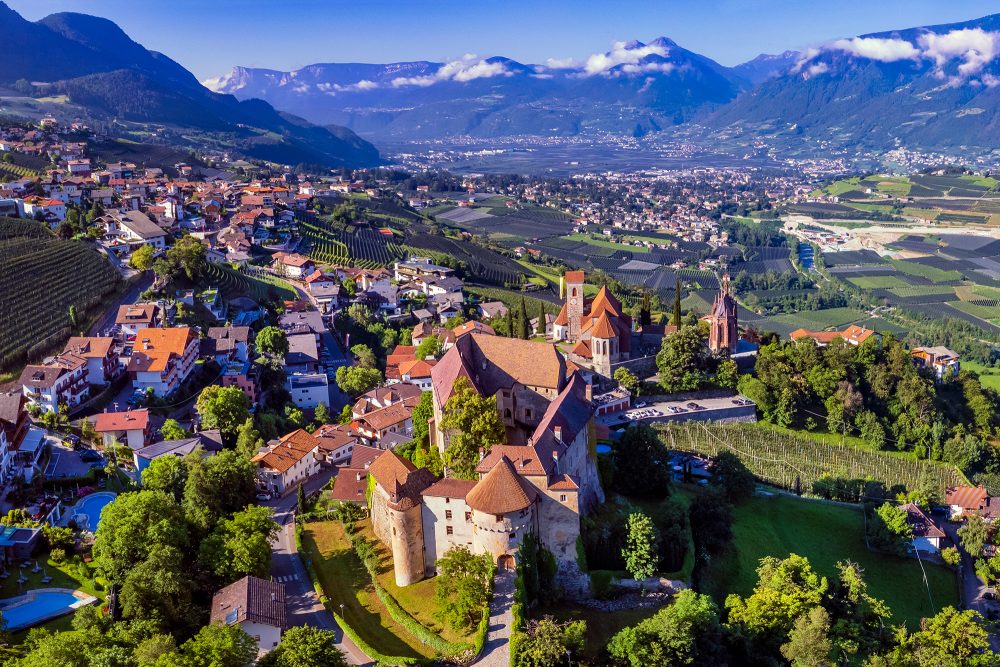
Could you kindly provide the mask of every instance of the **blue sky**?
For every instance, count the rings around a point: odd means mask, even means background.
[[[654,0],[642,3],[625,0],[416,0],[391,2],[384,0],[21,0],[6,0],[7,4],[32,21],[57,11],[76,11],[114,19],[133,39],[176,60],[203,79],[226,73],[234,64],[287,70],[318,62],[388,62],[402,60],[447,60],[469,52],[482,56],[503,55],[523,62],[538,63],[550,58],[586,59],[587,55],[608,50],[614,41],[637,39],[647,41],[662,35],[726,65],[735,65],[762,52],[775,53],[791,48],[801,48],[835,38],[885,30],[965,20],[1000,12],[1000,0],[843,0],[820,3],[809,0]]]

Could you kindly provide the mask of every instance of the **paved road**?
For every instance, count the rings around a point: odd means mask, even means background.
[[[349,663],[355,665],[369,665],[371,662],[340,629],[333,618],[320,601],[314,590],[308,573],[297,552],[294,531],[294,516],[297,494],[293,493],[265,504],[275,509],[274,519],[282,526],[272,548],[272,578],[285,584],[289,623],[294,626],[310,626],[335,631],[337,636],[336,647],[344,653]],[[332,470],[326,470],[306,484],[306,492],[310,493],[320,488],[336,473]]]
[[[976,575],[972,558],[962,546],[956,530],[962,525],[945,520],[937,523],[958,548],[962,558],[961,582],[962,590],[962,604],[967,609],[973,609],[979,612],[984,618],[988,618],[988,613],[991,609],[996,609],[993,603],[981,597],[988,589]],[[1000,652],[1000,634],[993,632],[989,635],[992,648],[995,652]]]
[[[512,621],[512,609],[515,587],[515,572],[500,568],[494,578],[494,593],[490,605],[490,616],[487,639],[481,657],[473,664],[482,667],[508,667],[510,663],[509,643]]]

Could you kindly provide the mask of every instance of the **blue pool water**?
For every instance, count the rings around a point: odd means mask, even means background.
[[[596,454],[607,454],[611,452],[611,447],[606,444],[596,444]]]
[[[2,609],[3,628],[8,631],[17,631],[31,626],[45,620],[71,612],[78,600],[72,593],[52,591],[37,591],[31,594],[32,599],[22,603],[17,603]]]
[[[96,532],[99,524],[101,512],[104,508],[114,500],[116,494],[109,492],[98,492],[85,497],[66,513],[72,518],[76,515],[83,515],[87,518],[81,517],[76,517],[79,527],[88,530],[92,532]]]

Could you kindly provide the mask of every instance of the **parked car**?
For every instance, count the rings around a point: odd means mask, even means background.
[[[81,442],[79,437],[71,434],[64,437],[63,442],[75,450],[80,450]]]
[[[256,499],[259,501],[267,501],[271,499],[272,497],[271,493],[267,492],[263,492],[258,494],[257,493]]]
[[[647,406],[647,403],[645,402],[637,402],[634,407],[639,408],[643,408]]]

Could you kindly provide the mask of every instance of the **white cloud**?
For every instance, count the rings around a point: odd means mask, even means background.
[[[576,59],[571,57],[565,58],[549,58],[545,60],[544,64],[547,68],[554,69],[575,69],[580,67],[581,63]]]
[[[852,39],[839,39],[832,43],[832,47],[861,57],[882,62],[892,62],[917,58],[921,53],[911,42],[897,38],[856,37]]]
[[[668,52],[667,47],[656,45],[631,46],[626,42],[621,41],[614,43],[611,50],[607,53],[593,54],[587,58],[584,68],[585,74],[590,75],[603,73],[619,65],[636,65],[644,58],[650,55],[666,56]]]
[[[656,72],[669,73],[677,67],[672,63],[646,63],[644,64],[626,64],[621,67],[621,71],[627,74],[633,74],[647,72]]]
[[[489,78],[497,76],[511,76],[512,73],[508,71],[503,62],[495,62],[491,63],[472,54],[465,54],[461,59],[448,62],[441,66],[434,74],[415,77],[398,77],[392,80],[392,87],[413,86],[426,87],[441,82],[451,80],[461,82],[466,82],[481,78]]]
[[[982,83],[988,87],[992,88],[1000,86],[1000,77],[990,74],[986,74],[982,77]]]
[[[985,31],[979,28],[967,28],[943,34],[926,33],[917,38],[923,49],[924,57],[934,60],[937,73],[943,76],[943,69],[946,63],[955,58],[959,58],[963,61],[958,68],[959,75],[966,77],[976,74],[1000,53],[1000,33]]]
[[[824,62],[812,64],[806,71],[805,74],[806,78],[811,78],[825,73],[829,71],[829,66]]]

